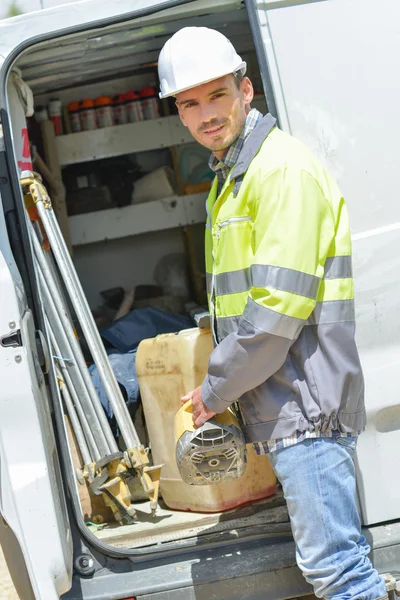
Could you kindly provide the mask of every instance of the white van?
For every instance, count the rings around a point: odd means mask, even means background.
[[[240,512],[220,514],[214,521],[188,522],[186,513],[162,513],[173,524],[166,533],[161,519],[149,529],[124,525],[100,528],[84,519],[52,361],[48,361],[47,334],[19,179],[22,170],[30,169],[31,159],[25,114],[30,101],[20,76],[32,92],[36,111],[56,97],[64,107],[73,101],[123,94],[128,90],[157,87],[155,62],[166,39],[183,26],[203,25],[222,30],[245,59],[258,94],[255,105],[277,117],[281,128],[299,138],[313,150],[335,176],[347,200],[353,234],[358,344],[366,378],[368,426],[359,441],[357,463],[360,512],[375,566],[387,579],[393,598],[400,575],[400,489],[398,461],[400,435],[400,207],[397,177],[398,167],[400,84],[399,4],[391,0],[253,0],[90,0],[10,19],[0,23],[0,195],[0,383],[0,540],[20,599],[148,600],[278,600],[312,593],[296,565],[287,515],[280,496],[266,504],[253,503]],[[143,173],[173,165],[170,150],[178,162],[178,172],[189,187],[145,203],[117,206],[105,198],[101,209],[84,212],[71,210],[63,225],[73,250],[73,260],[92,309],[96,309],[101,291],[120,286],[129,289],[133,282],[154,286],[153,270],[164,256],[186,253],[181,228],[191,227],[198,258],[201,254],[205,193],[199,180],[184,179],[182,155],[196,156],[190,137],[169,104],[163,103],[154,119],[73,133],[68,126],[56,139],[56,168],[60,168],[65,183],[71,168],[122,156]],[[207,160],[200,155],[193,163],[200,168]],[[72,170],[75,179],[83,175]]]

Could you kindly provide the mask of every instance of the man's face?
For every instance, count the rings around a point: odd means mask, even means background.
[[[241,132],[245,123],[246,116],[250,109],[250,103],[253,98],[253,89],[250,81],[246,76],[238,88],[233,75],[228,75],[177,94],[176,103],[182,123],[187,126],[193,137],[202,145],[212,151],[218,159],[222,158],[231,144],[235,141]]]

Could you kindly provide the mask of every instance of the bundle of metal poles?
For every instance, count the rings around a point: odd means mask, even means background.
[[[127,474],[135,472],[149,498],[152,512],[156,511],[161,466],[150,466],[147,449],[141,444],[118,384],[109,362],[105,349],[54,213],[50,198],[38,174],[25,170],[20,178],[28,217],[28,224],[34,252],[35,262],[46,318],[47,327],[61,393],[79,448],[84,463],[77,474],[80,484],[87,480],[94,494],[103,494],[105,502],[112,509],[117,522],[132,522],[135,514],[126,480]],[[69,309],[69,304],[73,310],[100,376],[126,448],[124,452],[119,450],[106,415],[94,387],[74,326]]]

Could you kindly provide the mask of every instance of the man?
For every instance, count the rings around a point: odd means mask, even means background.
[[[159,57],[160,97],[174,96],[181,120],[198,142],[212,151],[210,167],[217,173],[207,203],[206,244],[206,264],[210,311],[215,344],[204,383],[184,397],[192,399],[196,427],[239,400],[247,442],[253,442],[258,452],[268,452],[286,497],[295,542],[297,563],[318,597],[340,600],[348,599],[371,600],[386,597],[385,583],[368,560],[369,547],[360,532],[353,459],[358,434],[365,428],[363,377],[354,338],[354,315],[350,233],[345,203],[332,177],[302,144],[276,127],[275,119],[250,107],[254,92],[243,62],[227,38],[212,29],[191,27],[178,31],[165,45]]]

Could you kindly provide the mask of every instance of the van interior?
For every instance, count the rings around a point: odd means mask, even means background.
[[[185,26],[205,26],[217,29],[228,37],[247,64],[247,71],[255,90],[254,107],[266,114],[267,108],[253,37],[244,3],[236,0],[220,2],[198,0],[141,17],[39,42],[25,50],[15,62],[34,95],[35,114],[27,120],[34,168],[38,171],[44,162],[56,178],[61,177],[66,192],[64,205],[68,218],[59,222],[96,323],[110,356],[129,355],[131,361],[117,377],[141,441],[152,452],[156,435],[163,436],[166,425],[160,404],[143,409],[142,387],[151,388],[151,345],[140,369],[134,362],[139,342],[135,322],[129,319],[138,314],[173,315],[176,330],[196,331],[195,315],[207,312],[207,302],[204,251],[205,202],[213,175],[208,166],[209,152],[193,141],[187,129],[181,124],[173,99],[158,100],[157,59],[162,46],[173,33]],[[287,509],[270,473],[267,492],[255,501],[243,501],[226,511],[223,494],[231,494],[230,488],[220,492],[213,508],[207,505],[202,511],[201,499],[214,486],[192,486],[182,510],[164,497],[162,479],[157,512],[153,515],[146,495],[137,479],[130,478],[129,486],[136,515],[132,524],[117,521],[102,495],[94,495],[86,482],[76,480],[72,493],[79,502],[88,534],[106,545],[125,551],[152,551],[178,544],[204,544],[216,539],[220,540],[289,532]],[[74,470],[81,467],[82,460],[66,411],[65,426],[69,442],[69,456],[63,458]],[[167,405],[175,390],[161,372],[158,382]],[[151,322],[149,330],[142,338],[171,333],[163,324]],[[101,384],[82,337],[81,344],[94,380]],[[199,370],[200,358],[186,355],[188,365],[177,368]],[[112,415],[107,412],[118,445],[123,444]],[[191,506],[192,493],[198,498],[195,511]],[[201,334],[211,338],[207,323]],[[121,325],[115,337],[113,327]],[[167,453],[166,462],[175,458]],[[41,173],[47,186],[46,173]],[[143,374],[148,366],[150,375]],[[256,477],[263,478],[261,469]]]

